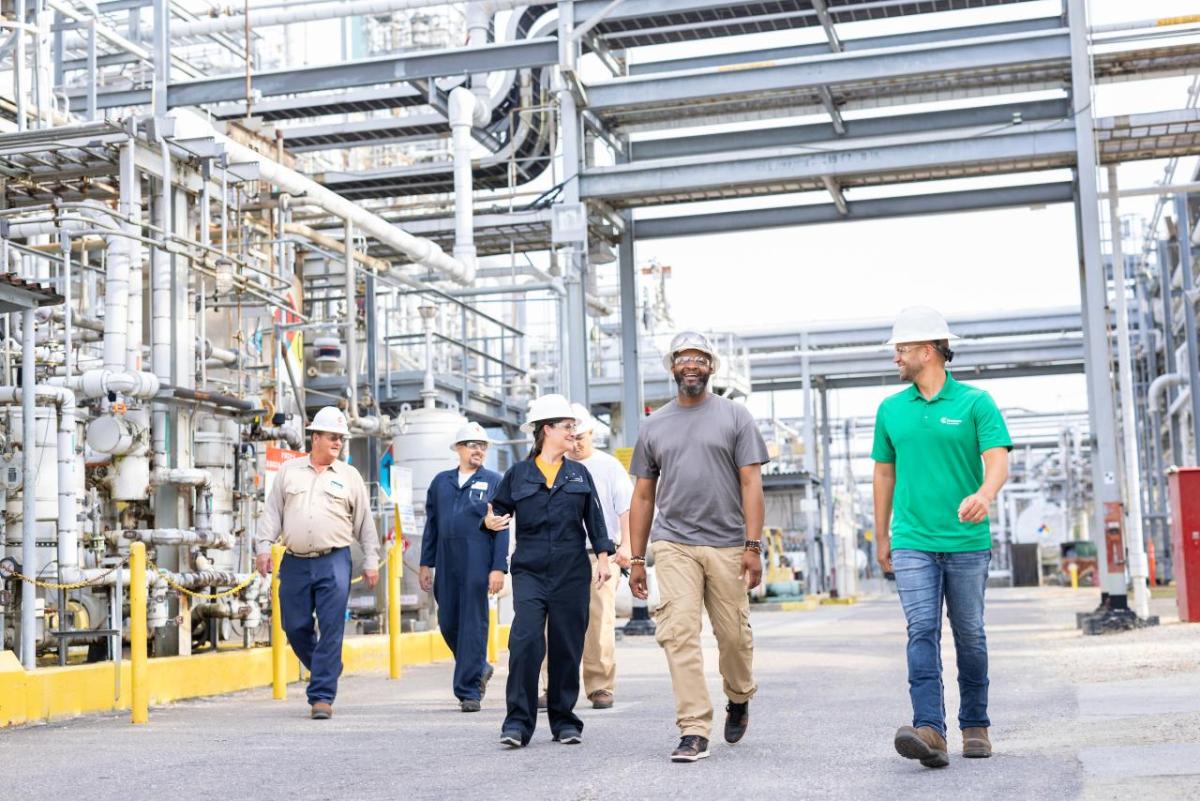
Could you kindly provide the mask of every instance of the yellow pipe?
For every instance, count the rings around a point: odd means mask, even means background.
[[[1071,586],[1072,590],[1077,590],[1079,586],[1079,571],[1077,563],[1072,562],[1067,566],[1070,574]]]
[[[489,620],[487,658],[490,663],[495,664],[497,660],[499,648],[498,603],[498,598],[493,598],[489,604]]]
[[[130,547],[130,632],[131,654],[131,724],[143,724],[148,722],[149,690],[147,644],[147,607],[146,548],[143,542],[133,542]]]
[[[280,569],[285,550],[283,544],[275,543],[272,547],[271,618],[272,672],[273,699],[285,700],[287,695],[286,680],[286,641],[283,629],[282,610],[280,599]]]
[[[402,652],[401,647],[401,581],[403,566],[402,560],[403,554],[402,540],[398,540],[389,550],[387,556],[387,570],[388,586],[387,591],[389,650],[389,675],[391,679],[399,679],[401,675]]]

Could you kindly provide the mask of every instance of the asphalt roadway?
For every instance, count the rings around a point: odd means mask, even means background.
[[[824,606],[812,611],[753,613],[756,676],[760,686],[746,739],[732,747],[719,737],[724,705],[711,637],[705,657],[717,710],[711,758],[694,764],[672,764],[667,757],[677,741],[666,661],[651,637],[619,642],[616,706],[607,711],[582,710],[584,743],[572,746],[552,742],[543,716],[530,747],[512,751],[498,744],[506,669],[500,665],[481,713],[461,714],[450,692],[450,667],[446,663],[410,668],[398,683],[376,674],[344,677],[332,721],[309,721],[302,686],[293,684],[287,702],[273,702],[267,689],[152,708],[149,725],[132,727],[126,714],[94,716],[0,731],[0,797],[20,801],[84,794],[87,799],[475,799],[528,801],[766,799],[1111,799],[1147,794],[1159,801],[1200,798],[1200,629],[1171,622],[1172,602],[1155,602],[1167,619],[1158,630],[1084,639],[1074,628],[1074,612],[1095,603],[1094,591],[989,590],[987,618],[991,659],[993,759],[961,759],[958,732],[952,723],[950,767],[930,770],[894,754],[893,730],[910,718],[905,676],[903,619],[895,597],[881,596],[850,606]],[[947,704],[952,722],[957,708],[952,643],[947,629],[943,648],[947,667]]]

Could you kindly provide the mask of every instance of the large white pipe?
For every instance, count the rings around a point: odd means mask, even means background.
[[[223,146],[231,162],[241,163],[252,162],[258,165],[261,178],[294,196],[299,197],[350,223],[364,234],[405,254],[419,265],[436,271],[461,284],[471,284],[474,279],[474,269],[443,252],[439,245],[428,239],[416,237],[299,173],[221,134],[203,117],[188,109],[174,109],[169,113],[176,121],[176,136],[181,139],[211,138]]]
[[[36,434],[34,404],[34,393],[24,393],[22,397],[23,464],[22,529],[22,570],[28,575],[37,575],[38,569],[36,543],[36,473],[32,454],[35,448]],[[36,589],[32,583],[23,581],[21,601],[21,660],[25,670],[33,670],[36,666]],[[35,383],[35,315],[33,309],[22,311],[22,383],[28,387]]]
[[[463,87],[457,87],[450,93],[448,107],[452,138],[455,203],[455,232],[454,257],[474,273],[477,262],[477,251],[474,241],[473,214],[473,180],[471,158],[472,141],[471,133],[477,101],[475,94]]]

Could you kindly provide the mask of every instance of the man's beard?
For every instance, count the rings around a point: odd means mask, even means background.
[[[686,395],[690,397],[697,397],[701,395],[706,391],[710,376],[703,376],[701,382],[694,385],[685,384],[685,376],[682,372],[674,376],[676,382],[679,389]]]

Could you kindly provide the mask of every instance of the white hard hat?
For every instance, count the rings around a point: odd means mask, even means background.
[[[532,433],[537,422],[545,420],[560,419],[576,419],[576,413],[567,399],[562,394],[547,394],[534,399],[530,404],[526,421],[520,428],[524,433]]]
[[[486,432],[480,424],[476,422],[471,422],[459,428],[455,435],[455,438],[449,449],[455,450],[456,446],[464,442],[473,441],[478,441],[490,444],[490,439]]]
[[[339,434],[348,437],[350,433],[345,415],[340,409],[332,406],[327,406],[320,409],[307,427],[307,430]]]
[[[579,403],[572,403],[571,407],[577,422],[575,433],[580,434],[587,433],[593,431],[595,426],[595,421],[586,407]]]
[[[891,337],[886,344],[891,345],[912,342],[926,342],[944,340],[957,340],[961,338],[950,332],[945,318],[936,310],[926,306],[914,306],[903,309],[896,318]]]
[[[708,337],[701,333],[693,331],[683,331],[676,334],[672,339],[668,349],[663,358],[664,367],[670,372],[673,368],[674,357],[677,353],[686,350],[698,350],[708,355],[712,361],[712,372],[717,372],[720,364],[718,356]]]

